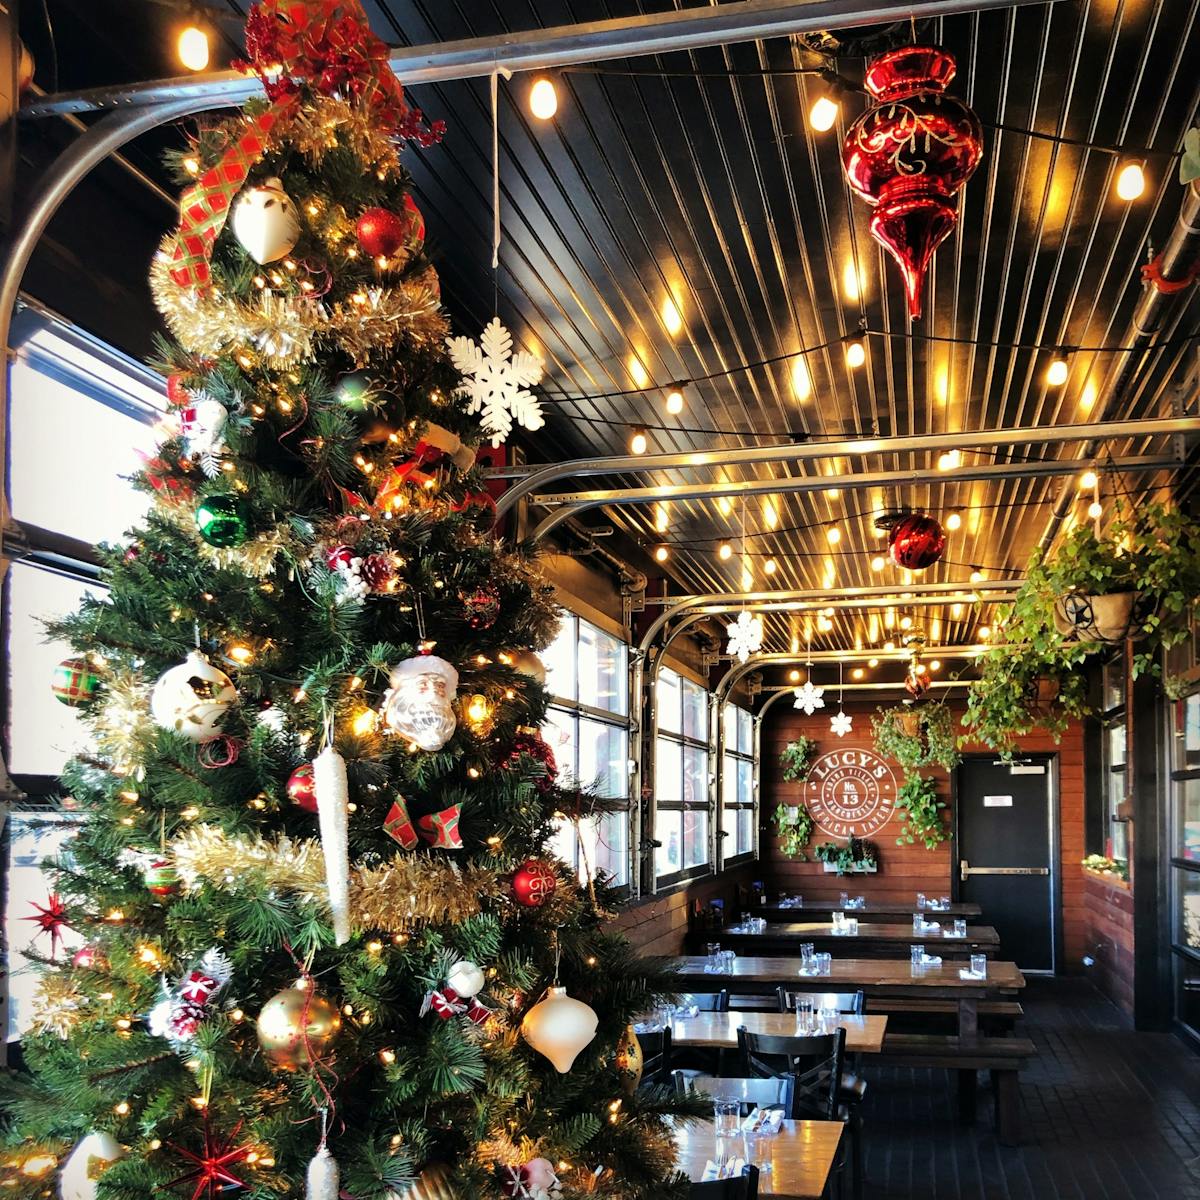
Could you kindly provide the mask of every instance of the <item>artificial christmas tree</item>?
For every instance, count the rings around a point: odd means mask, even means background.
[[[689,1107],[664,1090],[631,1092],[617,1053],[629,1021],[662,993],[621,938],[605,930],[604,881],[586,887],[546,850],[561,800],[550,751],[536,734],[548,702],[535,652],[550,641],[558,617],[531,553],[498,543],[471,448],[495,436],[496,396],[487,405],[460,385],[398,142],[434,143],[441,132],[408,106],[356,2],[263,0],[250,14],[246,45],[268,96],[202,133],[176,161],[184,183],[181,227],[166,240],[151,273],[155,295],[176,340],[161,350],[175,424],[139,480],[156,504],[130,546],[107,549],[107,593],[52,629],[76,647],[71,696],[95,732],[95,751],[68,764],[62,782],[89,818],[56,875],[57,917],[85,940],[86,950],[47,966],[37,1031],[23,1045],[28,1072],[8,1078],[9,1146],[3,1181],[12,1196],[44,1196],[56,1167],[63,1196],[139,1200],[168,1188],[186,1196],[321,1197],[662,1196],[677,1185],[667,1113]],[[541,421],[524,397],[506,419]]]

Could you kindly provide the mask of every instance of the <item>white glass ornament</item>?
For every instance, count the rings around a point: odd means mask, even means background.
[[[421,655],[400,662],[392,669],[389,688],[383,699],[382,715],[386,726],[393,732],[408,738],[424,751],[440,750],[455,733],[456,721],[453,702],[458,683],[458,672],[448,661],[432,655]]]
[[[228,411],[221,402],[206,396],[200,396],[180,410],[180,427],[182,436],[186,444],[187,453],[191,455],[217,454],[224,448],[224,432],[228,419]]]
[[[234,237],[259,265],[278,261],[291,252],[299,238],[299,220],[295,204],[284,190],[280,180],[273,176],[260,185],[243,189],[234,201],[230,221]]]
[[[476,964],[468,960],[461,960],[453,965],[447,973],[446,984],[460,996],[469,998],[474,996],[481,991],[485,983],[485,975],[482,969]]]
[[[550,987],[546,996],[529,1010],[522,1022],[521,1033],[528,1044],[549,1059],[559,1073],[568,1073],[578,1054],[594,1039],[598,1023],[598,1016],[587,1004],[568,996],[566,987]]]
[[[237,700],[237,692],[228,676],[210,663],[197,651],[191,651],[184,662],[161,675],[153,688],[150,704],[152,718],[160,728],[172,730],[195,742],[207,741],[221,734],[219,721]]]
[[[125,1156],[126,1150],[108,1132],[92,1132],[87,1135],[74,1147],[61,1169],[59,1179],[59,1194],[62,1200],[96,1200],[99,1176],[103,1167]]]
[[[327,746],[313,761],[314,788],[317,802],[321,841],[325,864],[327,889],[337,945],[343,944],[350,938],[349,897],[348,827],[348,782],[345,761],[335,749]]]
[[[306,1192],[306,1200],[338,1200],[340,1192],[340,1171],[336,1160],[326,1146],[322,1146],[310,1162],[307,1169]]]

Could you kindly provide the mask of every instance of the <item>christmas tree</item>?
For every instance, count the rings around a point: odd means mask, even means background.
[[[626,1028],[665,988],[605,924],[613,898],[603,879],[582,880],[545,850],[558,821],[587,819],[598,801],[557,773],[538,731],[548,700],[537,652],[552,638],[558,615],[530,548],[503,546],[475,449],[541,417],[527,387],[539,373],[493,323],[481,346],[449,334],[399,145],[436,142],[442,131],[409,106],[355,0],[262,0],[247,21],[248,60],[267,92],[237,116],[205,127],[173,161],[183,187],[180,227],[165,239],[150,281],[174,340],[161,344],[170,407],[164,441],[137,481],[154,503],[127,546],[105,548],[107,594],[50,628],[75,646],[55,689],[92,727],[94,749],[68,764],[62,784],[87,821],[56,871],[55,895],[33,916],[50,936],[34,1031],[22,1045],[26,1070],[7,1079],[9,1133],[3,1183],[15,1195],[79,1197],[140,1200],[154,1194],[382,1198],[660,1196],[677,1187],[669,1115],[688,1108],[664,1089],[637,1089],[638,1051]],[[84,942],[64,956],[55,937],[66,926]]]

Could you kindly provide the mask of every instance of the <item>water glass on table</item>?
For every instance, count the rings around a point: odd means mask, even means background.
[[[813,966],[817,975],[826,976],[830,975],[831,969],[832,955],[828,952],[818,953],[813,956]]]
[[[840,906],[844,908],[848,905],[850,897],[847,892],[844,891],[840,893],[839,902]]]
[[[717,1098],[714,1102],[714,1123],[715,1133],[718,1138],[736,1136],[740,1131],[740,1120],[741,1104],[739,1100],[727,1098]]]
[[[859,931],[859,922],[857,918],[845,918],[843,924],[843,932],[848,936],[857,936]]]
[[[720,968],[721,973],[730,974],[734,974],[734,965],[736,954],[734,950],[730,949],[726,949],[720,952]]]
[[[916,905],[919,910],[924,910],[927,903],[927,899],[925,894],[919,891],[916,896]]]
[[[957,938],[962,938],[966,937],[966,918],[955,918],[953,922],[953,936]]]
[[[800,945],[801,970],[807,972],[811,970],[813,966],[814,950],[814,944],[810,943],[805,943]]]
[[[816,1031],[816,1017],[813,1000],[806,996],[796,996],[794,1002],[796,1017],[796,1033],[800,1036],[812,1036]]]
[[[925,946],[914,944],[910,946],[911,967],[915,970],[921,969],[924,965],[926,955]]]
[[[917,912],[913,914],[912,926],[915,933],[924,933],[926,922],[922,912]]]
[[[706,943],[707,961],[705,971],[714,972],[718,972],[721,968],[721,947],[719,942]]]
[[[842,911],[833,911],[831,915],[832,923],[832,929],[834,934],[840,934],[844,932],[846,923],[846,914]]]
[[[987,971],[987,957],[983,954],[972,954],[970,957],[970,970],[973,975],[979,977],[986,977]]]

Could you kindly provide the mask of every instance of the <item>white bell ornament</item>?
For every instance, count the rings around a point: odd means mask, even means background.
[[[194,742],[207,741],[221,734],[220,721],[238,698],[235,687],[228,676],[210,663],[197,651],[191,651],[183,663],[166,671],[155,684],[150,699],[151,716],[159,727],[174,731]]]
[[[62,1200],[96,1200],[99,1176],[103,1168],[126,1155],[126,1150],[108,1132],[92,1132],[87,1135],[75,1146],[61,1168],[59,1178],[59,1194]]]
[[[531,1047],[548,1058],[560,1074],[565,1074],[571,1069],[578,1054],[594,1039],[598,1023],[598,1015],[588,1005],[568,996],[566,987],[553,986],[548,989],[546,997],[533,1006],[524,1017],[521,1027],[522,1036]]]
[[[446,976],[446,984],[462,997],[469,998],[474,996],[483,989],[485,982],[485,972],[476,964],[469,960],[461,960],[452,965]]]
[[[296,205],[284,190],[282,183],[277,177],[271,177],[259,185],[243,189],[236,198],[232,210],[230,224],[235,237],[255,262],[262,265],[280,260],[290,253],[298,241],[300,225]]]

